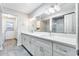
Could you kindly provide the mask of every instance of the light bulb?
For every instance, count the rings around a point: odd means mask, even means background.
[[[36,18],[34,17],[29,20],[32,21],[36,20]]]
[[[51,13],[55,13],[55,9],[51,7],[50,9],[49,7],[49,12]]]
[[[48,10],[44,12],[49,15],[51,13],[48,11]]]
[[[55,5],[54,8],[56,11],[60,11],[61,10],[59,6],[57,5]]]

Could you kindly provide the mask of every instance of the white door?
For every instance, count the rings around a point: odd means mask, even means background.
[[[6,39],[11,39],[16,38],[16,34],[15,25],[16,22],[14,17],[13,19],[11,18],[7,20],[6,23],[6,32],[5,33],[6,37],[5,35]]]

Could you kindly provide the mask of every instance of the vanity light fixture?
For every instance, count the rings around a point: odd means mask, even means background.
[[[46,11],[44,12],[49,15],[52,13],[55,13],[55,9],[51,7]]]
[[[55,5],[54,8],[56,11],[60,11],[61,9],[59,5]]]
[[[45,14],[49,14],[48,15],[50,14],[48,10],[47,11],[46,9]]]
[[[52,7],[50,8],[49,9],[49,13],[55,13],[55,9]]]
[[[32,21],[36,20],[36,17],[34,17],[29,20]]]
[[[61,10],[60,6],[57,4],[53,6],[52,6],[46,11],[44,12],[49,15]]]

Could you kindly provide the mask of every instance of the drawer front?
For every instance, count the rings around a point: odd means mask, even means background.
[[[52,44],[48,46],[49,45],[45,45],[41,43],[40,46],[40,50],[43,54],[43,55],[48,56],[52,56]],[[44,52],[42,52],[42,51],[43,51]]]
[[[52,56],[52,49],[44,46],[40,46],[40,51],[43,56]]]
[[[51,45],[51,41],[47,40],[48,39],[37,38],[38,40],[37,41],[41,42],[47,45]]]
[[[53,43],[53,52],[55,50],[56,51],[61,53],[61,54],[74,56],[76,55],[76,49],[74,48],[68,47],[57,43]]]

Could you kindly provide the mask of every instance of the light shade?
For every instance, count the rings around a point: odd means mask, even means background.
[[[51,7],[46,11],[44,12],[49,15],[49,14],[54,13],[55,13],[55,9]]]
[[[49,14],[48,15],[51,13],[47,10],[46,9],[45,14]]]
[[[55,9],[51,7],[50,9],[49,7],[49,12],[51,13],[55,13]]]
[[[32,21],[36,20],[36,17],[34,17],[29,20]]]
[[[54,8],[56,11],[60,11],[62,9],[57,5],[55,5]]]

